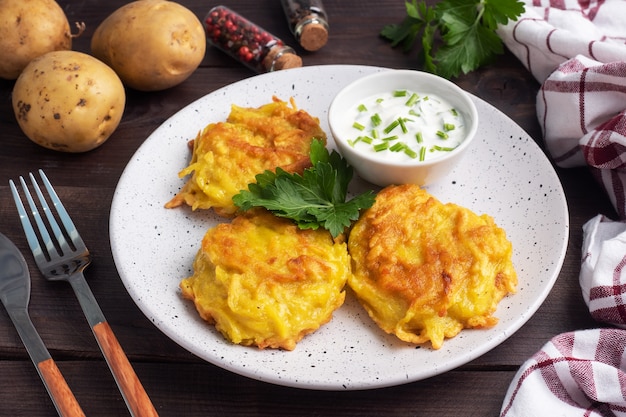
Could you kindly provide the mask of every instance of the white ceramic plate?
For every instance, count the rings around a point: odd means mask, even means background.
[[[431,377],[471,361],[501,343],[515,332],[535,313],[550,291],[560,271],[566,250],[569,227],[567,205],[559,179],[542,151],[524,131],[497,109],[474,97],[480,117],[478,139],[456,170],[439,183],[427,189],[441,200],[461,204],[479,213],[488,213],[506,230],[514,248],[514,261],[519,277],[518,293],[503,300],[496,313],[500,324],[487,330],[466,330],[446,341],[439,351],[404,343],[380,331],[354,299],[349,297],[327,325],[302,340],[294,351],[266,350],[232,345],[198,316],[191,302],[182,299],[178,286],[180,280],[192,274],[192,262],[207,228],[225,220],[206,212],[192,212],[186,208],[169,210],[162,207],[184,184],[177,174],[187,163],[190,155],[186,144],[208,123],[226,119],[232,104],[255,107],[269,102],[273,94],[285,101],[294,96],[297,106],[320,118],[322,127],[328,132],[327,109],[335,93],[355,78],[383,69],[374,67],[334,65],[287,70],[252,77],[220,89],[185,107],[154,131],[131,159],[120,180],[112,204],[110,226],[112,252],[120,275],[130,295],[148,318],[169,337],[186,349],[209,362],[241,375],[281,385],[323,390],[355,390],[397,385]],[[354,188],[368,186],[356,178]]]

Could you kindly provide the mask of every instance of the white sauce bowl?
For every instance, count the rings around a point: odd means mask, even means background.
[[[469,94],[453,83],[441,77],[425,72],[410,70],[389,70],[362,77],[342,89],[335,97],[331,103],[328,114],[329,126],[338,150],[360,177],[369,182],[382,187],[393,184],[411,183],[425,185],[436,182],[449,173],[465,153],[476,135],[478,123],[478,116],[476,108]],[[356,133],[349,130],[354,121],[354,109],[365,100],[375,95],[389,93],[398,90],[408,90],[423,95],[438,96],[451,104],[464,120],[465,137],[457,147],[447,152],[442,152],[440,156],[423,160],[406,158],[390,158],[388,153],[385,157],[381,152],[365,152],[348,143],[355,139]]]

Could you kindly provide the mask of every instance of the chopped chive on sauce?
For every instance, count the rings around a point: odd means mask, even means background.
[[[384,133],[387,134],[394,130],[400,123],[398,119],[397,119],[393,121],[383,130]]]
[[[352,126],[357,129],[361,131],[363,131],[365,128],[365,126],[357,122],[354,122]]]
[[[446,132],[439,130],[437,130],[436,135],[442,139],[448,139],[449,137],[449,136]]]
[[[403,150],[404,150],[404,153],[412,159],[414,159],[418,156],[416,152],[407,146],[405,146]]]
[[[407,95],[407,91],[405,90],[397,90],[393,92],[393,97],[405,97]]]
[[[449,152],[455,149],[455,147],[444,147],[437,145],[433,145],[433,150],[445,152]]]
[[[380,152],[388,149],[389,148],[389,144],[387,142],[383,142],[375,145],[373,147],[376,152]]]
[[[405,104],[406,106],[411,107],[419,100],[419,96],[417,93],[413,93],[410,97]]]
[[[367,107],[365,105],[361,104],[358,106],[358,110],[359,112],[363,112],[367,111]]]
[[[348,140],[349,145],[352,147],[354,147],[357,143],[362,142],[369,144],[373,143],[373,139],[371,137],[365,136],[360,136],[353,140]]]
[[[398,119],[402,132],[405,134],[408,133],[408,128],[407,130],[405,119],[401,118]]]
[[[455,129],[455,125],[450,123],[444,123],[443,127],[445,131],[450,131]]]
[[[382,120],[379,114],[377,113],[373,114],[370,119],[371,121],[373,126],[379,126],[382,121]]]
[[[394,145],[389,148],[389,150],[393,152],[397,152],[402,151],[405,147],[406,146],[404,143],[400,142],[396,142]]]

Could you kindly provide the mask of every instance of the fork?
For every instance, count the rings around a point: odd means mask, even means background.
[[[37,227],[38,233],[34,229],[14,181],[8,180],[11,190],[27,240],[37,265],[43,275],[49,280],[55,281],[62,280],[70,283],[74,291],[106,361],[113,375],[131,415],[135,417],[159,416],[99,306],[83,274],[84,270],[91,262],[90,254],[65,208],[44,172],[40,168],[39,173],[53,207],[61,223],[60,226],[34,175],[29,172],[29,178],[47,222],[43,218],[24,178],[20,176],[19,180],[30,209],[30,213]]]

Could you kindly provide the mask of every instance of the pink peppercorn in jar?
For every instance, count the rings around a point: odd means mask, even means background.
[[[232,10],[224,6],[216,6],[209,11],[204,20],[204,24],[208,42],[258,73],[268,72],[302,66],[302,60],[290,46],[285,45],[283,41]]]

